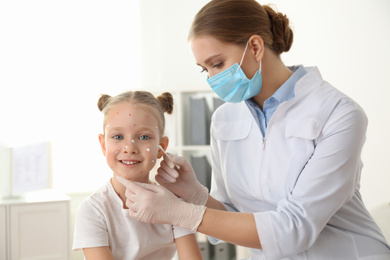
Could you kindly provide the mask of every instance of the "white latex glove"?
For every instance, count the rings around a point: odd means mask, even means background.
[[[190,203],[198,205],[205,205],[207,201],[208,197],[208,189],[198,182],[195,173],[192,167],[188,161],[184,157],[176,156],[172,154],[167,154],[170,156],[164,155],[164,159],[161,163],[157,171],[157,175],[155,177],[156,181],[161,185],[165,187],[179,197]],[[180,169],[174,166],[179,164]]]
[[[129,216],[143,222],[162,224],[170,224],[194,231],[196,231],[202,220],[206,209],[206,207],[202,205],[196,205],[184,202],[179,199],[167,189],[158,185],[132,182],[118,175],[116,179],[126,187],[126,192],[125,194],[127,198],[126,205],[129,209]]]

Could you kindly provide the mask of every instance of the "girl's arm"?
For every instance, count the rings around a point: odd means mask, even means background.
[[[195,234],[189,234],[176,239],[175,241],[177,250],[178,256],[180,260],[189,260],[187,259],[194,260],[198,260],[196,259],[202,260],[202,258],[200,250],[196,239]]]
[[[105,247],[84,248],[83,249],[84,255],[86,260],[114,260],[110,249],[108,246],[103,246]]]

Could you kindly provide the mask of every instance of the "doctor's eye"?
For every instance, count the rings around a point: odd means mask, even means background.
[[[223,66],[223,62],[219,62],[219,63],[213,65],[213,68],[221,68]]]
[[[205,72],[209,72],[208,71],[206,68],[202,68],[201,73]]]

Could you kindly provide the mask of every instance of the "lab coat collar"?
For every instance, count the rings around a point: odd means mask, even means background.
[[[295,96],[301,96],[305,94],[309,91],[322,84],[323,80],[321,75],[317,67],[306,67],[306,69],[307,73],[302,77],[298,80],[295,86]]]

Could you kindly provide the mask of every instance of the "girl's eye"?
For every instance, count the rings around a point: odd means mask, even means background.
[[[138,138],[141,140],[149,140],[150,138],[150,137],[146,135],[142,135]]]
[[[113,139],[120,140],[124,139],[123,136],[119,135],[115,135],[114,134]]]

